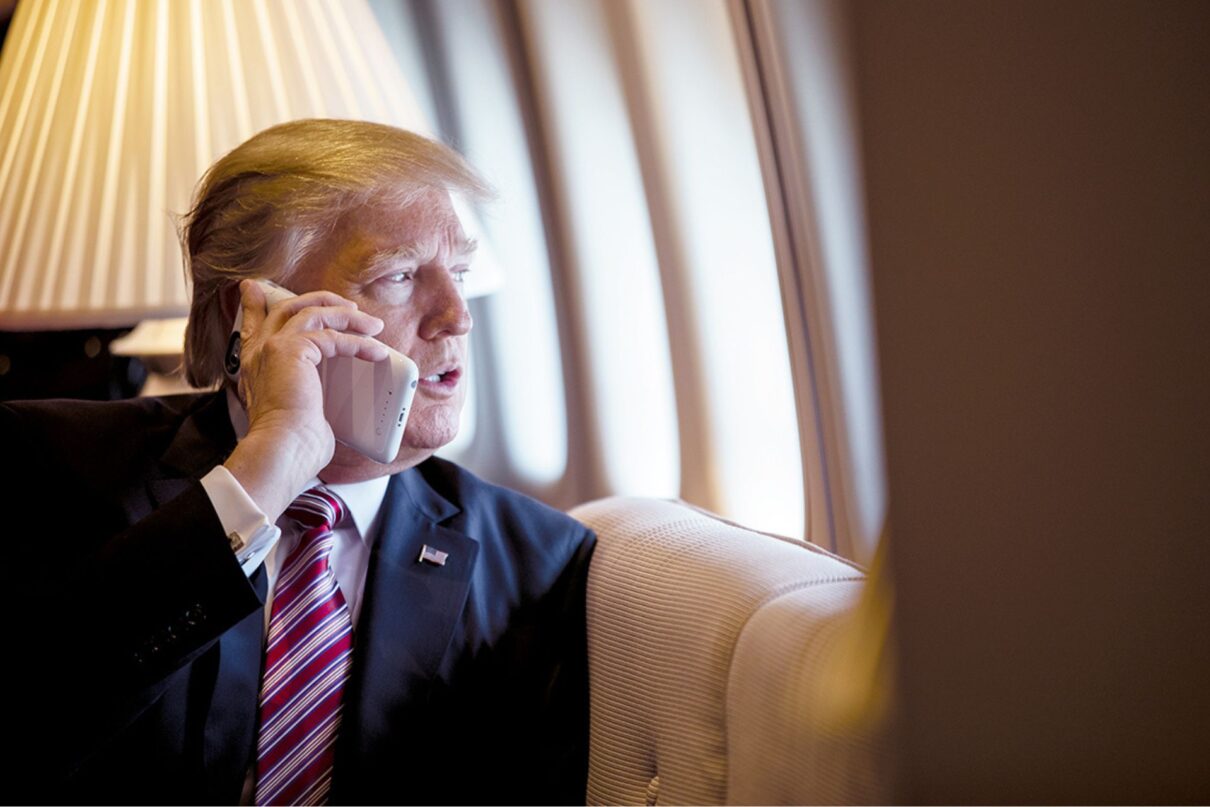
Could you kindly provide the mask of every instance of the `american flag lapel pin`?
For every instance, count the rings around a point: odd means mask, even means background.
[[[448,553],[433,548],[427,545],[423,545],[418,560],[419,563],[427,563],[438,566],[444,566],[448,557]]]

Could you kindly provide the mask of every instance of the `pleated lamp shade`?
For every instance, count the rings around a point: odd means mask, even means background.
[[[183,272],[173,215],[187,211],[195,183],[214,160],[258,131],[289,119],[324,117],[371,120],[430,135],[430,128],[365,0],[23,0],[18,4],[0,60],[0,331],[129,326],[144,318],[182,316],[188,312],[189,287]],[[489,252],[477,256],[473,293],[483,293],[498,284],[500,274]],[[466,228],[484,244],[477,222],[464,221]]]

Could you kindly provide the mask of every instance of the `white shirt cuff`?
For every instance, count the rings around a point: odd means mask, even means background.
[[[265,515],[230,472],[220,464],[206,474],[200,481],[218,516],[224,532],[245,574],[250,576],[260,565],[282,535],[280,529],[268,521]]]

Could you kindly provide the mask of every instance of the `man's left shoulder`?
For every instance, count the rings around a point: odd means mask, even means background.
[[[549,551],[560,544],[573,551],[581,544],[591,544],[596,538],[590,529],[566,514],[519,492],[491,483],[450,461],[433,456],[417,468],[430,486],[461,511],[456,518],[472,536],[483,537],[494,536],[514,540],[528,538],[539,543]]]

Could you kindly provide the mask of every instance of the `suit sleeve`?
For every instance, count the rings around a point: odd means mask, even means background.
[[[134,524],[121,523],[121,508],[97,491],[110,489],[53,459],[44,434],[10,407],[0,406],[0,443],[6,450],[0,480],[10,544],[10,571],[16,571],[14,648],[6,674],[19,697],[14,709],[20,749],[7,762],[20,766],[20,776],[57,780],[69,775],[88,755],[124,729],[160,696],[175,674],[214,643],[225,630],[263,605],[225,541],[219,520],[199,482],[188,483],[181,494]]]

